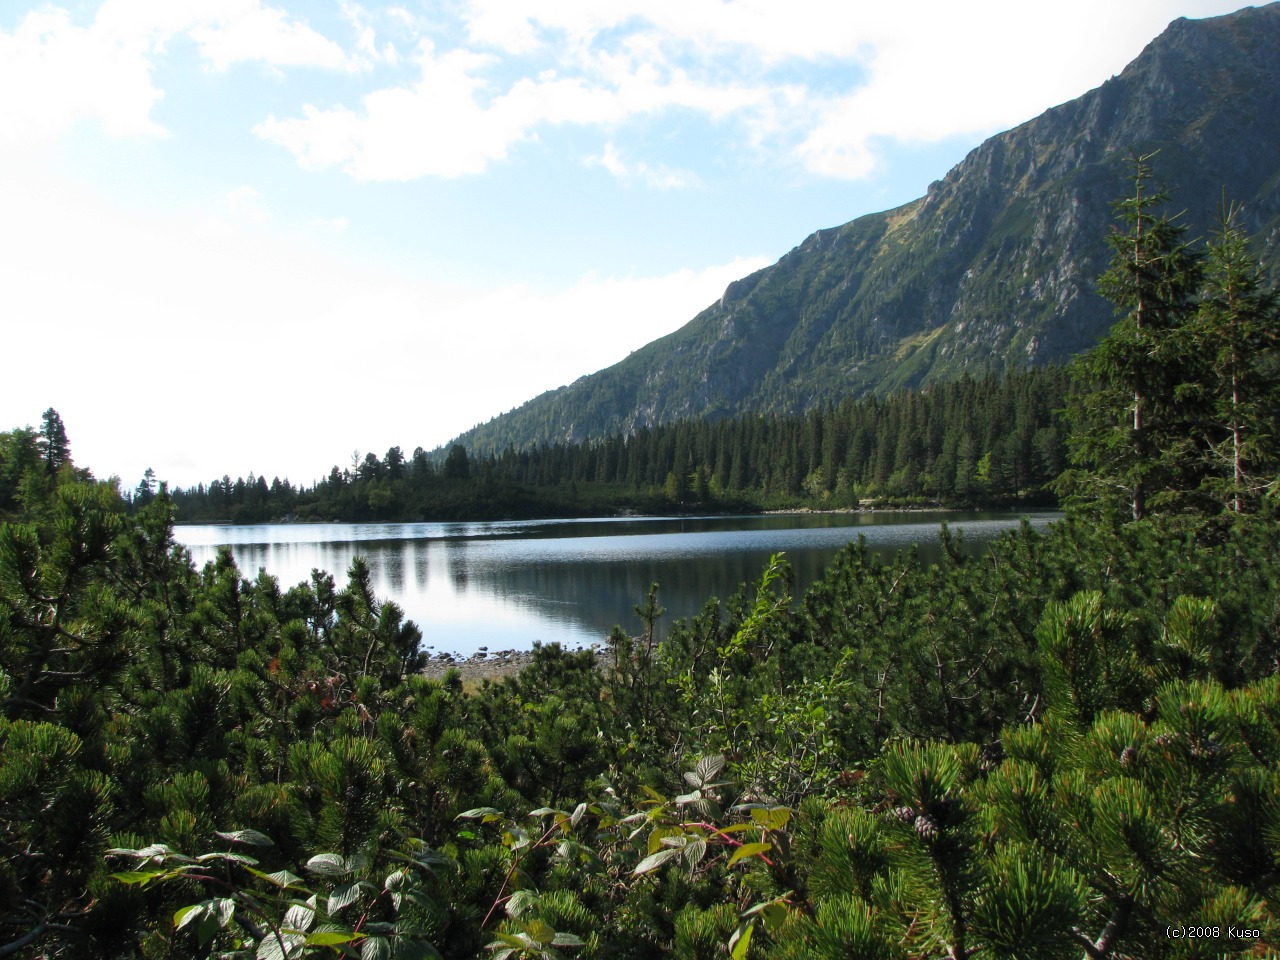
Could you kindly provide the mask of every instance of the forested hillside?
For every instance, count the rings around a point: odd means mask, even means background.
[[[965,378],[921,392],[903,391],[886,398],[851,399],[801,416],[751,416],[713,421],[684,421],[580,444],[554,444],[478,458],[456,445],[439,466],[419,448],[408,460],[397,446],[381,458],[371,452],[347,469],[332,468],[327,479],[303,490],[278,479],[228,477],[172,494],[181,521],[364,520],[433,520],[610,514],[622,511],[668,512],[802,507],[827,509],[928,502],[954,506],[1035,503],[1053,499],[1046,487],[1065,464],[1065,439],[1058,415],[1066,401],[1067,377],[1064,368],[1047,368],[975,381]],[[134,505],[143,505],[156,495],[155,483],[148,478],[131,494]]]
[[[609,662],[546,647],[520,676],[465,692],[459,676],[423,678],[417,628],[371,594],[366,565],[292,586],[241,575],[227,551],[198,571],[173,539],[174,501],[163,489],[131,511],[118,489],[77,466],[60,416],[0,435],[0,957],[234,957],[755,958],[1165,958],[1273,956],[1280,948],[1280,535],[1275,512],[1280,472],[1280,309],[1230,214],[1202,255],[1164,214],[1141,161],[1104,286],[1122,314],[1110,337],[1072,371],[1064,519],[1042,534],[1025,527],[972,558],[941,531],[942,561],[926,568],[910,552],[883,562],[853,543],[797,605],[790,601],[785,558],[775,558],[756,583],[685,622],[664,625],[657,585],[608,640]]]

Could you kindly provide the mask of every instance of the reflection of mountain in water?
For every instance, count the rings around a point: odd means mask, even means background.
[[[551,621],[572,621],[601,639],[616,623],[635,630],[638,622],[633,610],[656,581],[667,622],[696,614],[713,596],[725,601],[745,585],[751,591],[774,553],[783,552],[791,566],[794,597],[820,578],[838,550],[862,534],[873,551],[886,555],[914,547],[925,564],[935,562],[940,554],[937,523],[914,523],[856,529],[846,525],[800,529],[774,522],[771,529],[726,532],[703,528],[680,534],[656,533],[647,536],[558,539],[513,545],[475,544],[464,550],[447,549],[452,579],[474,590],[522,606]],[[964,542],[972,553],[1009,526],[1008,518],[970,523]]]
[[[639,628],[632,608],[643,601],[652,582],[659,583],[659,602],[667,609],[666,620],[694,615],[712,597],[727,599],[742,583],[757,580],[770,556],[735,553],[712,562],[681,562],[678,576],[673,576],[671,561],[647,560],[578,561],[519,565],[505,568],[482,565],[474,579],[494,595],[537,611],[550,620],[572,620],[602,639],[616,623],[633,632]],[[825,564],[819,557],[807,556],[798,558],[797,578],[800,583],[810,584]]]
[[[913,514],[888,516],[832,515],[504,524],[363,525],[332,530],[334,540],[321,539],[327,531],[284,527],[208,528],[192,532],[192,553],[198,564],[213,557],[217,535],[224,535],[246,577],[263,567],[286,586],[308,579],[312,568],[329,570],[341,585],[354,556],[366,557],[378,596],[396,601],[434,647],[467,654],[484,645],[492,649],[527,648],[537,641],[576,645],[603,640],[615,623],[634,633],[640,628],[633,610],[657,581],[665,623],[696,614],[712,596],[726,601],[744,584],[755,585],[773,553],[784,552],[792,568],[794,597],[818,579],[839,550],[861,534],[872,551],[888,555],[915,546],[926,563],[937,559],[939,522],[948,519],[961,529],[971,551],[1018,521],[1008,515]]]

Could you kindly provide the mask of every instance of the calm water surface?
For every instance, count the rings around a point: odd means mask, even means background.
[[[425,647],[465,654],[486,646],[490,651],[529,648],[536,641],[579,647],[603,640],[615,623],[634,633],[640,628],[632,609],[657,580],[667,620],[694,615],[710,597],[729,598],[743,582],[756,581],[773,553],[784,551],[794,570],[796,595],[819,577],[836,552],[862,535],[871,549],[890,554],[917,544],[923,559],[936,559],[938,527],[944,521],[962,532],[967,546],[973,550],[1019,523],[1022,514],[930,512],[926,513],[816,514],[689,518],[643,518],[460,523],[195,525],[177,527],[176,535],[200,566],[214,558],[220,545],[229,545],[243,574],[252,578],[261,567],[287,587],[308,579],[313,568],[331,572],[341,588],[353,557],[364,556],[369,564],[378,598],[394,600],[423,631]],[[1053,521],[1057,513],[1025,514],[1038,527]]]

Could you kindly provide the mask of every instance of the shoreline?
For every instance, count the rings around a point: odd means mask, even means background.
[[[855,507],[812,507],[803,505],[781,508],[751,510],[711,511],[677,511],[653,513],[626,511],[595,515],[553,515],[516,518],[508,517],[487,517],[460,519],[367,519],[361,520],[304,518],[293,515],[257,521],[227,520],[174,520],[174,526],[281,526],[304,525],[360,524],[497,523],[512,522],[517,519],[525,521],[656,519],[675,519],[691,517],[853,514],[930,512],[934,511],[967,512],[1009,511],[1024,508],[1030,510],[1060,510],[1059,504],[1027,503],[975,505],[960,507],[935,502],[905,506],[896,506],[867,502]]]
[[[464,681],[481,682],[486,679],[496,681],[508,676],[514,676],[533,662],[534,649],[521,650],[509,649],[493,652],[482,649],[470,655],[442,652],[432,654],[420,673],[430,679],[442,679],[449,670],[457,669]],[[602,642],[588,646],[569,649],[569,653],[592,652],[599,666],[609,655],[608,647]]]

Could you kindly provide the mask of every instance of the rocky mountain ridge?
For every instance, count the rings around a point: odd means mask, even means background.
[[[1119,75],[1077,99],[984,142],[915,202],[814,233],[775,264],[729,285],[722,297],[683,327],[610,367],[537,398],[460,436],[457,441],[478,452],[560,441],[573,442],[677,419],[776,411],[794,412],[841,397],[923,384],[955,376],[1065,360],[1097,342],[1115,321],[1111,307],[1093,288],[1109,257],[1105,240],[1114,201],[1127,193],[1130,154],[1157,151],[1156,171],[1199,234],[1210,231],[1223,196],[1244,204],[1248,226],[1274,278],[1280,267],[1280,2],[1206,20],[1176,20]]]

